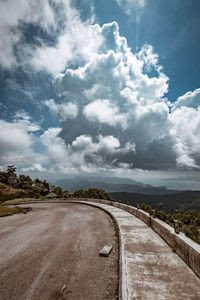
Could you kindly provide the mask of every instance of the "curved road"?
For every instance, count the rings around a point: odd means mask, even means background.
[[[41,203],[31,204],[33,211],[25,215],[21,214],[0,219],[0,300],[16,300],[75,299],[116,299],[116,292],[118,288],[118,255],[117,240],[115,236],[112,220],[106,213],[96,208],[84,205],[73,203],[53,203],[49,204]],[[99,257],[99,252],[105,244],[110,244],[114,245],[113,250],[108,258],[103,257]]]

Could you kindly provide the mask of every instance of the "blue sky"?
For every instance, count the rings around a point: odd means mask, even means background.
[[[0,166],[2,170],[10,163],[17,165],[18,172],[49,179],[60,178],[74,174],[103,174],[129,177],[157,185],[165,185],[175,188],[199,188],[200,170],[200,62],[199,58],[200,38],[199,1],[176,0],[172,1],[156,0],[88,0],[76,1],[60,0],[30,1],[20,0],[15,3],[11,0],[0,2]]]

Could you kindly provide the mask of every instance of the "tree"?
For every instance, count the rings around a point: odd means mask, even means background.
[[[28,176],[23,175],[19,175],[18,182],[18,187],[24,189],[28,189],[32,187],[32,179]]]
[[[44,188],[48,190],[49,193],[50,190],[50,184],[45,180],[44,179],[43,184]]]
[[[16,185],[17,181],[17,176],[15,172],[16,172],[16,167],[13,165],[9,165],[7,168],[7,173],[6,171],[7,176],[7,180],[9,185],[9,190],[12,184],[13,187],[14,186]]]
[[[8,184],[8,182],[7,173],[5,172],[0,172],[0,182],[2,182],[6,184]]]
[[[63,197],[64,194],[61,187],[57,186],[56,186],[53,191],[53,192],[59,196],[59,197]]]
[[[104,190],[100,189],[90,188],[87,190],[80,189],[74,192],[73,196],[76,198],[89,198],[104,199],[108,200],[113,201],[112,197]]]
[[[34,181],[35,184],[41,184],[43,182],[39,179],[37,177]]]
[[[85,191],[82,189],[80,189],[76,191],[73,193],[73,196],[76,198],[83,198],[87,197]]]
[[[72,196],[72,195],[69,191],[65,190],[64,193],[64,198],[71,198]]]

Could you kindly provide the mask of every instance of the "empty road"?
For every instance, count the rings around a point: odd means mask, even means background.
[[[29,205],[34,209],[27,214],[20,214],[9,217],[0,218],[0,300],[17,300],[74,299],[116,299],[116,293],[118,286],[118,256],[117,239],[115,235],[112,219],[104,212],[96,208],[85,205],[73,203],[39,203]],[[105,244],[109,244],[114,245],[113,250],[108,258],[103,257],[99,257],[99,252]]]

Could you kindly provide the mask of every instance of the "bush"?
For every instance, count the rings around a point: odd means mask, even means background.
[[[156,210],[156,217],[165,222],[169,225],[174,226],[174,220],[177,220],[180,226],[182,232],[184,232],[186,236],[198,243],[200,244],[200,213],[194,210],[189,210],[183,213],[180,212],[176,210],[174,214],[173,213],[167,213],[161,210]],[[152,209],[150,205],[144,204],[143,204],[139,207],[143,210],[147,212],[152,213]],[[171,210],[171,212],[174,212],[174,210]]]
[[[87,190],[80,189],[76,191],[73,193],[73,197],[78,198],[88,198],[103,199],[113,201],[112,197],[104,190],[100,189],[95,189],[95,188],[93,189],[91,188]]]

